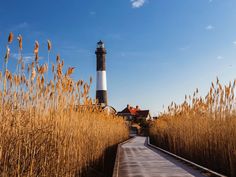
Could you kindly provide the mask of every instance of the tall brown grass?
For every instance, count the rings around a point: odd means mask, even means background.
[[[0,74],[0,86],[2,86],[0,94],[0,159],[0,176],[81,176],[98,162],[101,162],[98,167],[105,168],[104,164],[105,152],[111,147],[128,138],[128,130],[123,120],[107,113],[103,112],[99,106],[89,97],[89,93],[92,79],[88,84],[81,80],[76,81],[71,78],[74,68],[63,69],[64,63],[57,55],[56,65],[52,65],[51,75],[53,79],[46,81],[45,76],[48,72],[49,54],[47,64],[40,64],[39,59],[39,44],[36,40],[34,49],[35,61],[25,67],[24,60],[22,53],[22,36],[18,35],[19,49],[19,57],[17,69],[17,73],[13,74],[8,70],[7,63],[11,56],[10,51],[11,43],[14,42],[13,33],[10,33],[8,40],[6,53],[4,63],[4,69]],[[51,42],[48,40],[48,54],[51,49]]]
[[[192,96],[185,96],[185,100],[182,104],[178,105],[172,102],[167,111],[161,114],[155,122],[150,126],[150,135],[153,143],[163,148],[197,163],[219,172],[231,176],[236,176],[236,103],[234,95],[235,93],[236,81],[223,87],[217,78],[216,83],[212,83],[209,93],[204,97],[199,96],[198,89],[197,89]]]

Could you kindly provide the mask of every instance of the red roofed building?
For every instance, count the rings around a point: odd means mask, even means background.
[[[152,117],[150,115],[150,111],[148,110],[142,110],[138,107],[140,106],[132,107],[129,105],[127,105],[127,107],[121,111],[117,113],[118,116],[122,116],[123,117],[127,120],[131,121],[146,120],[146,121],[148,120],[152,120]]]

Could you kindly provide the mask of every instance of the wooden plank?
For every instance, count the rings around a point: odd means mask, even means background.
[[[173,176],[178,177],[187,177],[194,176],[201,177],[203,176],[199,171],[195,170],[190,167],[171,157],[161,152],[155,151],[146,146],[147,137],[135,137],[135,138],[119,146],[117,158],[117,164],[114,170],[116,174],[113,174],[113,177],[165,177],[169,177]]]

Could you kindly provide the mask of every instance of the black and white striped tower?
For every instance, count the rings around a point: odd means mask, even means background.
[[[97,77],[96,94],[96,99],[99,101],[97,102],[103,106],[106,106],[108,104],[107,93],[107,89],[106,72],[106,50],[104,46],[104,43],[100,40],[97,44],[97,48],[95,53],[97,57]]]

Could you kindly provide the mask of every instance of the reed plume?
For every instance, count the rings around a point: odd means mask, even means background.
[[[8,43],[11,44],[13,40],[14,35],[13,34],[11,31],[8,37]]]

